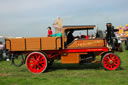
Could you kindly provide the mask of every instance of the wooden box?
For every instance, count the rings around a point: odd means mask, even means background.
[[[79,63],[80,59],[79,61],[79,53],[67,53],[66,55],[62,55],[61,58],[61,63],[64,64]]]

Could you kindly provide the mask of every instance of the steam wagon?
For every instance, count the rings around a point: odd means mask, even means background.
[[[74,25],[72,26],[63,26],[62,31],[62,36],[54,37],[46,37],[28,38],[12,38],[6,39],[6,48],[8,51],[8,53],[11,58],[13,63],[15,63],[15,60],[19,58],[20,55],[21,57],[21,63],[18,65],[16,66],[20,66],[25,63],[29,71],[33,73],[38,73],[45,72],[48,67],[57,59],[60,59],[62,64],[80,64],[93,63],[97,62],[100,57],[101,59],[101,63],[105,70],[117,70],[120,66],[120,58],[116,55],[114,54],[114,50],[108,45],[107,41],[109,41],[109,38],[106,42],[106,38],[101,38],[89,37],[89,31],[94,29],[95,27],[95,25]],[[72,37],[73,40],[69,42],[67,41],[72,39],[71,38],[71,37],[67,35],[72,31],[77,33],[74,34],[80,35],[76,37],[73,35],[75,37]],[[83,32],[85,34],[83,35],[79,34],[79,31]],[[106,26],[110,27],[110,23]],[[24,55],[25,57],[25,58],[23,57]]]

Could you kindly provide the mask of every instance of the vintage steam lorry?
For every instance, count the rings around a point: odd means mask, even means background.
[[[72,37],[67,37],[70,31],[78,31],[87,32],[86,36],[88,36],[89,33],[88,32],[89,30],[93,30],[95,27],[95,25],[77,25],[73,26],[63,26],[62,32],[62,36],[58,37],[46,37],[28,38],[12,38],[6,39],[6,50],[8,50],[8,54],[12,60],[13,65],[14,63],[16,66],[20,66],[25,63],[29,71],[33,73],[38,73],[45,72],[48,67],[57,59],[60,59],[62,64],[78,64],[93,63],[97,62],[100,57],[101,59],[101,63],[105,70],[115,70],[119,69],[120,65],[120,58],[116,55],[114,53],[115,49],[113,49],[111,45],[112,43],[111,33],[106,34],[108,35],[107,36],[106,38],[85,38],[85,35],[82,35],[78,37],[70,42],[68,42],[68,39]],[[14,61],[19,58],[20,56],[21,58],[21,63],[18,65],[15,64],[16,62]],[[109,28],[110,30],[112,26],[111,23],[108,23],[107,26],[108,32],[109,32]],[[25,57],[25,58],[23,57],[24,55]]]

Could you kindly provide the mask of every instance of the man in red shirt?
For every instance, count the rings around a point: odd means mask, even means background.
[[[51,27],[48,27],[48,36],[49,38],[51,34],[52,36],[52,32]]]

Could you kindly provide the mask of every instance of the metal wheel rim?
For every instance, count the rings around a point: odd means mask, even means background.
[[[33,73],[41,73],[45,71],[47,67],[47,60],[44,54],[43,54],[39,52],[34,52],[30,54],[29,54],[26,60],[26,63],[27,67],[29,70],[30,71]]]
[[[102,62],[104,66],[107,70],[116,70],[120,65],[120,61],[119,57],[113,54],[109,54],[105,55]]]

